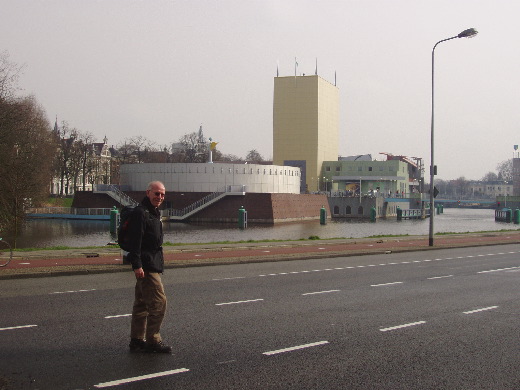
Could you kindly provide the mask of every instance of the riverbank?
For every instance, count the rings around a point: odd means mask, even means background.
[[[520,243],[520,231],[449,234],[437,235],[433,247],[428,246],[428,236],[415,236],[313,240],[269,242],[197,244],[192,245],[168,246],[164,248],[165,268],[204,266],[255,262],[284,261],[317,258],[327,258],[426,250]],[[0,268],[0,279],[9,279],[89,274],[112,272],[129,272],[131,267],[123,263],[121,250],[116,246],[108,246],[100,248],[87,249],[39,250],[26,252],[20,251],[14,252],[13,261],[6,267]]]

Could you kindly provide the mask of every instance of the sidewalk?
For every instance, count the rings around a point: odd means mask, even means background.
[[[205,244],[170,246],[164,247],[165,261],[165,268],[185,267],[230,264],[254,262],[280,261],[304,259],[391,253],[410,251],[426,250],[520,243],[520,229],[504,232],[468,233],[435,236],[434,247],[428,246],[428,236],[414,236],[350,239],[310,240],[275,242],[265,242],[226,244]],[[0,279],[6,279],[85,274],[123,271],[127,272],[131,269],[130,265],[123,264],[121,250],[116,246],[107,246],[102,248],[88,249],[44,250],[28,252],[14,251],[13,259],[8,266],[0,268]]]

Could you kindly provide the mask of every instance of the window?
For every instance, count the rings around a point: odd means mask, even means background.
[[[360,206],[358,208],[358,215],[363,215],[363,208],[364,207]]]
[[[336,172],[340,172],[341,171],[341,167],[340,166],[336,166]]]
[[[370,172],[372,172],[372,168],[370,165],[368,168],[369,173]]]
[[[345,211],[347,215],[350,215],[351,213],[351,206],[346,206],[346,210]]]
[[[326,166],[326,171],[329,172],[331,171],[331,167],[330,166]]]
[[[362,166],[358,166],[358,171],[362,171]]]
[[[335,205],[337,206],[334,206],[333,210],[333,214],[335,215],[339,215],[339,206]]]

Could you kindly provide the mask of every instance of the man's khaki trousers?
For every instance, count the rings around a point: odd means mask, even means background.
[[[145,272],[145,277],[141,279],[137,279],[135,289],[135,297],[132,314],[131,329],[131,338],[144,339],[148,342],[161,342],[160,329],[166,311],[167,301],[160,275],[159,273],[153,273]]]

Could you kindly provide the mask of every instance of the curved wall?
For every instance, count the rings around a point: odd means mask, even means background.
[[[156,180],[162,181],[166,188],[167,192],[212,192],[228,190],[234,192],[267,193],[286,193],[299,194],[301,177],[300,168],[285,166],[249,164],[201,163],[146,163],[144,164],[124,164],[120,168],[121,185],[130,186],[132,191],[145,191],[149,182]]]

